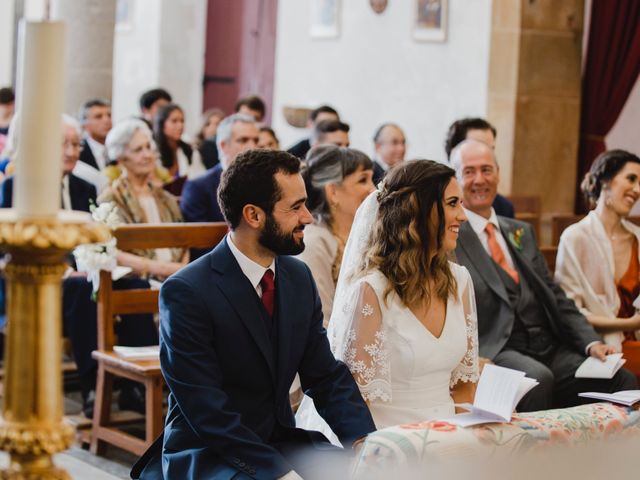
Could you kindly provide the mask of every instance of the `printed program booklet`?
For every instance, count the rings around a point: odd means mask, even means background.
[[[587,392],[579,393],[578,396],[588,398],[606,401],[627,406],[631,406],[640,401],[640,390],[627,390],[625,391],[619,391],[611,394],[599,392]]]
[[[464,427],[486,423],[503,422],[509,422],[516,406],[525,394],[539,384],[536,380],[526,377],[524,372],[489,364],[484,366],[477,388],[473,404],[456,404],[456,406],[469,410],[469,412],[456,415],[442,420]]]
[[[575,372],[575,378],[611,379],[624,364],[626,360],[622,358],[623,353],[609,354],[604,362],[594,357],[588,357]]]
[[[115,345],[113,348],[115,353],[119,356],[126,359],[134,360],[155,359],[159,359],[159,345],[152,346],[134,347],[121,346]]]

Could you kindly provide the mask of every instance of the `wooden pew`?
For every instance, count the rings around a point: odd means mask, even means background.
[[[530,223],[533,227],[537,238],[540,239],[540,234],[541,202],[541,197],[538,195],[512,195],[507,197],[513,204],[515,212],[515,217],[516,219]]]
[[[95,454],[102,454],[107,443],[114,445],[138,455],[142,454],[162,431],[164,418],[163,407],[163,380],[158,359],[148,360],[135,360],[120,358],[114,351],[114,316],[123,314],[158,313],[158,290],[148,289],[113,290],[110,272],[101,271],[100,288],[97,295],[98,311],[98,349],[91,354],[98,363],[97,387],[91,438],[91,451]],[[166,223],[162,224],[138,224],[121,226],[114,230],[118,248],[125,251],[137,249],[173,248],[210,248],[219,243],[227,232],[227,225],[223,223]],[[118,429],[111,415],[112,393],[113,382],[115,377],[123,377],[145,385],[145,403],[146,411],[144,440]]]
[[[585,216],[581,215],[565,214],[555,215],[552,218],[552,245],[558,245],[562,232],[569,226],[581,220]],[[626,219],[636,225],[640,226],[640,216],[631,216]]]
[[[544,257],[550,272],[553,277],[555,269],[557,253],[558,249],[557,246],[544,246],[540,248],[540,252],[541,251]]]

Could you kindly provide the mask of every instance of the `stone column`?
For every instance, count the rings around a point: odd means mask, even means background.
[[[493,0],[488,106],[488,118],[495,123],[498,131],[496,151],[501,167],[501,190],[517,195],[541,195],[543,212],[572,212],[574,204],[580,104],[582,37],[584,10],[584,0]]]
[[[116,7],[116,0],[52,0],[51,14],[53,19],[59,19],[65,21],[67,25],[66,74],[64,109],[66,113],[76,115],[82,103],[89,98],[102,97],[110,100],[112,95],[113,48]]]

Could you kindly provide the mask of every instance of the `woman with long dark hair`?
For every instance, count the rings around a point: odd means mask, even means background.
[[[346,248],[328,333],[334,354],[348,365],[371,412],[377,428],[448,417],[455,413],[454,401],[472,401],[478,376],[477,322],[472,281],[467,269],[448,261],[449,254],[455,249],[460,225],[466,219],[461,203],[462,194],[455,178],[454,170],[442,164],[427,160],[414,160],[399,165],[388,174],[379,191],[372,193],[358,210]]]
[[[177,104],[171,103],[160,108],[154,120],[154,136],[157,146],[162,166],[168,170],[172,178],[185,177],[192,179],[202,174],[206,171],[198,150],[194,148],[182,139],[185,121],[183,110]]]

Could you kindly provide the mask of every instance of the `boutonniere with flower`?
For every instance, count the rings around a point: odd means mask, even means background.
[[[522,238],[524,233],[524,229],[521,227],[514,230],[516,231],[510,232],[508,233],[508,237],[512,245],[516,248],[521,251],[523,249],[522,242]]]
[[[100,270],[112,271],[117,267],[116,254],[116,238],[113,237],[105,243],[84,244],[77,247],[73,250],[78,272],[87,272],[87,280],[92,282],[94,294],[99,290],[100,274]],[[112,230],[121,223],[117,213],[117,206],[112,202],[106,202],[97,206],[93,204],[89,207],[94,221],[104,224]]]

